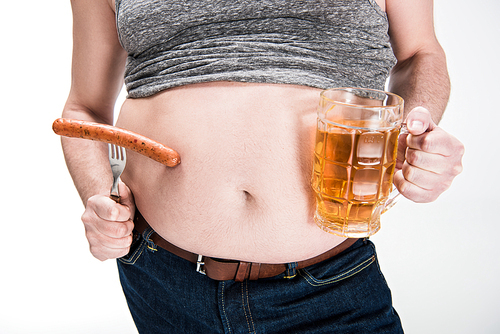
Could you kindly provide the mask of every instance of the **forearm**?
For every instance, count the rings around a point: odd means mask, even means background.
[[[401,96],[405,101],[405,116],[415,107],[422,106],[429,110],[435,123],[440,121],[448,102],[450,91],[450,83],[447,68],[445,54],[441,47],[438,45],[431,50],[419,52],[407,59],[398,63],[392,70],[389,83],[389,90]]]
[[[123,78],[127,54],[120,44],[117,33],[114,9],[107,0],[90,1],[82,0],[72,0],[73,22],[73,48],[71,89],[61,117],[108,124],[113,123],[113,112],[116,99],[123,86]],[[112,177],[107,155],[107,147],[104,143],[81,139],[62,137],[62,143],[63,151],[69,171],[84,204],[92,195],[109,193],[112,181]]]
[[[104,194],[109,191],[112,181],[112,177],[107,154],[107,146],[105,143],[75,138],[71,138],[61,137],[63,151],[67,166],[76,188],[85,206],[89,197],[98,194]],[[110,120],[104,120],[100,119],[92,113],[79,106],[75,105],[67,104],[63,112],[63,117],[109,124]]]

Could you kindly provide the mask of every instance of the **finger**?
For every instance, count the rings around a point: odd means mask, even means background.
[[[102,261],[109,259],[121,257],[127,254],[130,248],[133,236],[129,234],[123,237],[111,236],[102,233],[99,229],[97,225],[91,224],[85,224],[86,237],[87,237],[92,255]],[[125,223],[119,222],[117,224],[123,225]],[[102,226],[110,225],[108,223]]]
[[[81,219],[84,224],[87,235],[87,237],[94,235],[104,235],[111,238],[122,238],[131,235],[134,227],[134,224],[132,220],[128,220],[123,222],[119,221],[118,222],[105,220],[100,217],[93,211],[87,208],[81,218]]]
[[[419,150],[408,148],[406,152],[406,162],[410,165],[418,168],[424,170],[437,174],[450,174],[450,163],[449,159],[445,156],[440,154],[435,154],[426,152]]]
[[[122,257],[128,254],[130,249],[130,247],[129,247],[118,249],[107,248],[101,245],[97,244],[90,244],[90,251],[93,256],[101,261],[104,261],[110,259],[114,259]]]
[[[398,139],[397,158],[396,163],[396,169],[401,169],[404,162],[406,158],[407,144],[407,138],[408,134],[400,134],[399,138]]]
[[[118,204],[106,196],[97,195],[99,196],[94,196],[89,199],[84,213],[81,218],[87,231],[91,232],[96,231],[109,237],[116,238],[126,237],[132,233],[134,225],[132,219],[128,219],[130,216],[130,209],[126,206]],[[123,221],[120,219],[126,219]],[[122,214],[119,213],[121,210]]]
[[[428,203],[433,201],[437,199],[442,192],[437,191],[434,189],[424,189],[417,185],[406,180],[403,174],[403,170],[400,170],[395,173],[393,181],[400,194],[409,199],[417,203]]]
[[[99,195],[93,196],[87,201],[87,206],[86,210],[90,210],[95,212],[97,216],[104,220],[111,221],[126,221],[131,219],[132,215],[131,211],[128,205],[125,205],[117,203],[107,196]]]
[[[124,205],[128,206],[131,211],[131,212],[135,211],[135,204],[132,192],[128,186],[120,180],[119,184],[119,188],[121,200],[121,204]]]
[[[129,235],[125,237],[119,238],[113,238],[99,233],[94,231],[87,233],[87,239],[90,245],[96,249],[100,249],[101,252],[108,252],[105,250],[124,250],[129,248],[132,242],[133,236]]]
[[[463,148],[461,148],[461,144],[456,138],[449,134],[439,127],[436,127],[433,131],[425,133],[421,135],[409,135],[407,138],[407,146],[414,149],[419,150],[430,153],[438,154],[442,155],[446,157],[455,156],[461,156],[462,154]]]
[[[439,174],[431,171],[422,169],[411,165],[405,162],[403,166],[402,171],[404,177],[406,181],[426,191],[437,192],[441,192],[449,188],[451,184],[451,179],[446,175]]]
[[[100,233],[109,238],[118,239],[130,236],[133,232],[134,224],[132,220],[130,220],[123,222],[114,222],[101,220],[94,226]]]
[[[410,134],[415,135],[419,135],[432,130],[437,126],[432,120],[430,112],[426,109],[422,107],[417,107],[411,110],[406,119],[407,128]]]

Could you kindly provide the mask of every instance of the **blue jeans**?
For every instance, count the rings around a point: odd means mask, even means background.
[[[142,237],[135,241],[129,255],[118,260],[120,279],[132,316],[140,333],[148,334],[157,333],[298,333],[403,333],[399,317],[392,306],[391,293],[379,268],[374,245],[370,240],[360,240],[339,255],[315,265],[298,270],[294,269],[294,263],[289,264],[286,272],[275,277],[253,281],[247,280],[239,283],[232,281],[215,281],[195,271],[196,265],[148,242],[148,233],[154,233],[149,229],[144,232]]]

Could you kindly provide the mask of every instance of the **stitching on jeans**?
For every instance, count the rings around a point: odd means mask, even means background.
[[[147,247],[150,251],[155,252],[157,251],[156,245],[155,244],[151,237],[154,233],[157,233],[150,227],[144,231],[143,234],[143,238],[148,241],[147,242],[148,246]]]
[[[370,265],[376,260],[374,255],[357,266],[345,272],[334,277],[330,278],[326,280],[319,280],[312,276],[310,273],[303,269],[299,270],[299,274],[307,280],[310,285],[315,286],[320,286],[338,282],[342,280],[350,277],[358,273],[366,268]]]
[[[155,252],[157,251],[157,248],[154,246],[150,246],[149,242],[147,247],[150,251]],[[148,239],[148,240],[151,244],[155,245],[151,239]]]
[[[225,282],[222,282],[221,293],[221,298],[222,310],[225,320],[226,320],[227,328],[230,334],[232,332],[229,324],[229,320],[226,313],[225,307],[224,298]]]
[[[251,332],[251,330],[250,325],[248,319],[248,315],[247,315],[245,302],[244,295],[244,282],[242,282],[241,284],[240,282],[241,288],[241,294],[242,306],[244,313],[247,324],[249,331],[250,334]]]
[[[256,333],[255,326],[251,312],[249,303],[248,288],[248,280],[246,283],[247,285],[246,290],[248,309],[250,317],[251,323],[252,323],[253,333]]]
[[[245,281],[241,283],[241,289],[242,303],[245,316],[249,331],[250,334],[255,333],[256,333],[255,328],[254,322],[252,317],[249,304],[248,289],[248,281]],[[245,289],[246,295],[246,301],[245,303],[244,291]],[[248,307],[248,312],[249,316],[247,314],[246,310]],[[249,317],[250,317],[250,322],[249,321]],[[244,290],[244,286],[245,284],[245,288]],[[251,327],[250,324],[251,321]]]

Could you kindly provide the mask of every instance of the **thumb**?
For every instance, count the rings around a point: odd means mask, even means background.
[[[431,131],[437,126],[433,121],[430,113],[426,108],[422,107],[417,107],[412,109],[408,115],[406,119],[407,128],[410,134],[415,135],[420,135],[426,132]]]
[[[120,204],[128,207],[131,215],[130,218],[131,220],[134,216],[135,212],[135,203],[133,195],[129,187],[124,183],[120,180],[119,184],[120,198]]]

